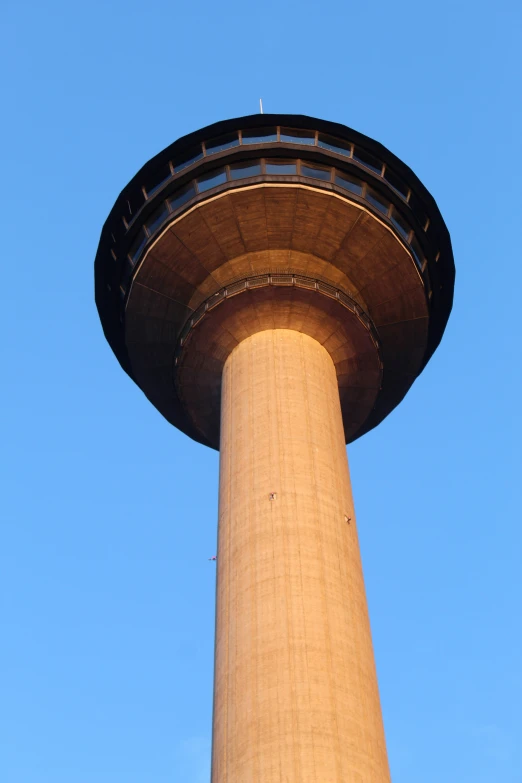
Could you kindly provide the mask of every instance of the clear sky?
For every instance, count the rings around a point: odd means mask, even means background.
[[[0,57],[2,80],[2,310],[0,597],[0,782],[10,783],[209,783],[215,568],[208,560],[216,546],[218,454],[194,443],[168,425],[121,370],[104,339],[93,300],[93,263],[102,224],[120,190],[144,162],[179,136],[220,119],[257,112],[260,96],[267,112],[303,113],[344,123],[374,137],[407,162],[435,196],[452,235],[457,271],[455,306],[441,346],[402,404],[381,426],[350,447],[349,452],[393,783],[522,783],[522,516],[521,511],[520,182],[522,6],[514,0],[443,2],[232,2],[87,2],[6,0],[3,6]]]

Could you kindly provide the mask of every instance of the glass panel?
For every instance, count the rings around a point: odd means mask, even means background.
[[[164,183],[169,180],[172,174],[168,164],[155,173],[149,181],[144,184],[144,187],[147,194],[147,198],[149,198],[161,188]]]
[[[239,145],[238,133],[230,134],[205,143],[206,151],[207,155],[213,154]]]
[[[168,199],[169,208],[173,211],[180,207],[188,201],[195,196],[195,191],[193,183],[190,183],[189,185],[176,192],[172,197]]]
[[[390,206],[390,203],[382,196],[378,193],[374,191],[367,187],[366,195],[366,199],[374,206],[380,211],[384,214],[387,214]]]
[[[364,151],[359,148],[355,147],[353,153],[354,159],[361,163],[366,167],[370,169],[376,173],[380,175],[382,170],[382,165],[380,161],[376,158],[368,153]]]
[[[242,144],[258,144],[272,142],[277,142],[277,133],[276,128],[266,128],[264,129],[258,129],[246,130],[242,132]]]
[[[152,235],[156,230],[163,222],[169,214],[168,208],[166,202],[163,202],[157,210],[150,216],[145,225]]]
[[[393,224],[397,229],[403,238],[407,240],[410,232],[410,228],[408,224],[404,219],[400,213],[393,207],[392,209],[391,220]]]
[[[226,173],[225,169],[218,169],[200,177],[197,180],[198,188],[199,192],[204,192],[210,189],[226,182]]]
[[[426,234],[429,239],[430,243],[436,244],[437,240],[437,233],[436,233],[434,224],[430,221],[429,222],[427,227],[425,230]]]
[[[145,198],[140,188],[126,198],[124,202],[124,216],[127,224],[130,224],[134,217],[145,201]]]
[[[265,169],[267,174],[288,175],[293,175],[297,174],[297,165],[295,162],[271,160],[266,162]]]
[[[135,239],[129,251],[129,256],[134,264],[135,264],[141,252],[147,241],[147,237],[144,231],[141,227],[140,230]]]
[[[318,138],[318,146],[322,147],[338,154],[349,157],[351,156],[351,145],[335,138],[320,134]]]
[[[312,131],[305,131],[294,129],[289,129],[281,128],[280,133],[280,141],[290,143],[308,145],[315,145],[315,133]]]
[[[384,177],[391,186],[405,199],[407,199],[408,192],[409,188],[403,181],[386,166],[384,174]]]
[[[301,164],[301,175],[327,181],[331,180],[331,169],[326,169],[318,168],[307,165]]]
[[[415,260],[418,267],[421,272],[424,262],[424,255],[420,246],[415,236],[412,239],[410,246]]]
[[[190,157],[187,157],[184,161],[175,164],[174,168],[176,173],[183,170],[195,162],[199,160],[203,157],[203,152],[199,146]]]
[[[411,193],[409,201],[408,200],[409,205],[420,224],[423,229],[426,224],[427,217],[419,199],[415,195],[414,193]]]
[[[258,162],[248,162],[236,164],[230,167],[230,171],[231,179],[234,180],[261,175],[261,164],[259,160]]]
[[[335,182],[338,186],[358,195],[362,195],[362,182],[357,179],[350,176],[346,174],[336,174],[335,178]]]

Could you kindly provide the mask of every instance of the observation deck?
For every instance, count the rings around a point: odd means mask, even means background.
[[[451,310],[455,271],[449,234],[433,198],[412,171],[382,145],[345,126],[304,116],[264,114],[220,122],[183,137],[148,162],[121,192],[103,228],[95,263],[96,301],[104,332],[121,365],[168,421],[201,443],[219,449],[221,378],[225,359],[241,341],[261,330],[285,328],[303,332],[319,341],[331,355],[336,369],[346,443],[351,442],[378,424],[400,402],[439,344]]]

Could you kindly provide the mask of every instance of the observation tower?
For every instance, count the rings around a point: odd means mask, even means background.
[[[344,126],[304,116],[263,114],[220,122],[181,138],[147,163],[121,192],[103,228],[95,263],[96,301],[105,335],[122,367],[169,422],[200,443],[220,451],[220,464],[212,783],[387,783],[390,778],[345,446],[380,423],[403,398],[441,340],[452,307],[454,268],[450,237],[435,202],[412,171],[382,145]]]

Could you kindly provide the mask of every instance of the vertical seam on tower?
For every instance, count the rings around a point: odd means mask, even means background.
[[[278,385],[276,381],[277,373],[277,342],[274,329],[270,333],[271,346],[272,382],[272,388],[275,398],[275,408],[278,409],[279,396],[278,391]],[[274,601],[274,606],[278,606],[277,597],[277,580],[275,564],[274,531],[273,514],[274,516],[274,505],[271,503],[270,512],[272,527],[273,569],[274,577],[273,582],[275,590]],[[281,720],[280,697],[280,684],[278,668],[276,666],[277,676],[277,686],[276,690],[277,710],[278,735],[281,739]],[[272,461],[271,456],[272,435],[273,427],[273,419],[270,414],[270,405],[269,407],[269,420],[271,424],[269,428],[269,444],[270,466],[277,463]],[[279,768],[280,780],[283,781],[282,769],[281,742],[278,743],[279,759]],[[279,439],[277,439],[277,445],[279,445]],[[277,434],[277,425],[275,431]]]
[[[300,526],[298,523],[297,527],[299,567],[299,573],[301,589],[301,603],[302,623],[304,638],[304,656],[306,668],[306,676],[309,714],[311,710],[310,673],[308,655],[307,635],[306,630],[306,614],[304,602],[304,592],[303,571],[301,553],[301,541]],[[313,732],[312,734],[312,755],[314,766],[314,776],[315,774],[315,759],[313,751]],[[294,483],[294,487],[297,496],[297,491],[295,487],[295,480]]]
[[[292,704],[292,754],[295,780],[299,780],[298,773],[298,755],[296,747],[296,732],[297,708],[295,688],[295,667],[294,663],[295,647],[292,643],[293,631],[288,591],[290,587],[291,594],[291,566],[290,559],[292,555],[289,549],[287,528],[285,524],[285,516],[282,510],[286,507],[290,494],[287,490],[283,493],[281,487],[281,504],[280,509],[284,559],[284,594],[288,644],[287,649],[287,661],[289,669],[289,682]],[[280,435],[284,432],[284,417],[286,411],[286,421],[289,421],[288,402],[288,382],[285,386],[284,405],[282,405],[282,392],[278,380],[282,376],[278,375],[276,379],[277,397],[277,410],[279,458],[278,462],[280,466],[286,465],[287,469],[284,473],[285,479],[289,468]],[[292,338],[286,335],[280,339],[285,341]],[[286,359],[286,355],[283,349],[283,358]],[[287,434],[291,439],[291,432]]]
[[[256,645],[259,645],[258,621],[259,623],[257,593],[257,577],[258,559],[252,553],[252,547],[256,551],[252,541],[255,534],[253,520],[258,514],[251,515],[252,510],[249,503],[250,551],[250,560],[253,564],[251,571],[254,575],[251,581],[251,613],[253,625],[253,633]],[[252,344],[249,351],[250,374],[249,379],[249,397],[250,413],[255,441],[255,413],[254,386],[252,382],[255,361],[254,352],[254,345]],[[256,736],[256,745],[257,755],[253,759],[254,783],[260,783],[260,761],[259,757],[260,739],[260,721],[258,720],[253,723]],[[257,646],[254,656],[255,664],[253,689],[254,711],[258,703],[259,683],[259,656]],[[252,502],[257,505],[257,500],[255,492],[255,477],[253,451],[251,447],[249,451],[250,479],[250,487],[253,495]]]
[[[231,377],[233,370],[233,364],[231,363],[229,368],[228,387],[228,405],[229,409],[227,413],[228,425],[228,432],[227,477],[228,475],[227,490],[227,566],[226,571],[227,575],[226,586],[226,689],[224,725],[224,734],[223,783],[226,783],[228,776],[228,721],[230,690],[230,657],[229,653],[230,639],[230,590],[231,568],[230,550],[231,548],[231,494],[232,472],[232,434],[231,430],[233,425],[232,418],[233,405],[232,404],[232,390],[233,386]]]
[[[336,457],[341,454],[341,464],[344,466],[342,462],[342,455],[339,449],[339,444],[336,440],[335,436],[338,431],[336,425],[336,419],[340,416],[341,420],[340,431],[344,433],[340,403],[337,376],[334,391],[334,398],[328,406],[329,420],[329,446],[332,459],[332,465],[337,498],[346,506],[345,494],[343,484]],[[341,590],[341,601],[344,594],[344,584],[343,573],[341,563],[341,541],[340,537],[341,521],[344,517],[344,508],[333,509],[338,517],[334,520],[335,526],[335,533],[336,547],[338,555],[339,577],[339,582]],[[341,747],[341,738],[339,730],[338,717],[339,713],[337,700],[334,693],[334,701],[336,705],[336,716],[335,720],[337,731],[339,750]],[[343,768],[344,753],[340,753],[339,764],[341,775],[341,781],[346,779]],[[343,446],[345,451],[346,447],[343,439]]]
[[[292,640],[293,638],[292,652],[291,656],[292,664],[291,680],[292,686],[293,704],[296,727],[296,733],[293,738],[294,742],[294,770],[295,780],[300,780],[300,758],[301,748],[299,743],[299,739],[302,735],[300,728],[302,721],[300,720],[301,714],[297,701],[296,665],[297,647],[295,636],[295,623],[294,623]],[[289,480],[291,476],[293,490],[291,494],[293,515],[296,530],[297,548],[296,559],[299,576],[302,584],[300,543],[300,528],[297,511],[297,494],[295,482],[295,472],[294,450],[291,448],[292,461],[289,467]],[[292,586],[292,578],[290,578],[290,587],[292,598],[292,607],[294,606],[293,599],[294,590]],[[299,344],[301,336],[298,332],[296,338]]]
[[[309,445],[309,449],[313,450],[311,436],[309,405],[308,383],[306,371],[306,364],[304,358],[304,352],[303,337],[300,338],[299,355],[301,367],[301,373],[304,380],[304,391],[305,403],[304,407],[305,415],[306,432],[307,436],[306,440]],[[310,453],[312,468],[312,475],[314,487],[314,496],[317,503],[318,495],[318,490],[315,472],[315,461],[313,457],[313,453]],[[314,734],[314,725],[313,722],[311,726],[312,742],[312,754],[314,769],[314,780],[317,780],[316,775],[315,735]],[[309,701],[311,708],[313,717],[313,708],[310,689],[310,681],[308,681],[309,685]],[[308,651],[308,641],[306,638],[305,643]],[[307,659],[307,671],[308,669],[308,657]]]
[[[322,567],[322,593],[321,597],[324,610],[326,646],[328,659],[328,678],[330,694],[329,695],[330,707],[333,713],[333,719],[337,740],[337,745],[335,757],[335,764],[337,769],[338,779],[341,780],[340,773],[340,745],[336,706],[332,677],[333,677],[331,646],[331,636],[328,612],[328,603],[326,593],[326,567],[324,559],[324,549],[323,538],[320,523],[317,526],[320,542],[320,560]],[[309,433],[308,439],[311,456],[316,503],[317,512],[319,512],[320,501],[319,486],[317,478],[317,467],[315,455],[312,443],[312,433],[310,423],[310,400],[308,376],[305,371],[305,406],[307,425]]]

